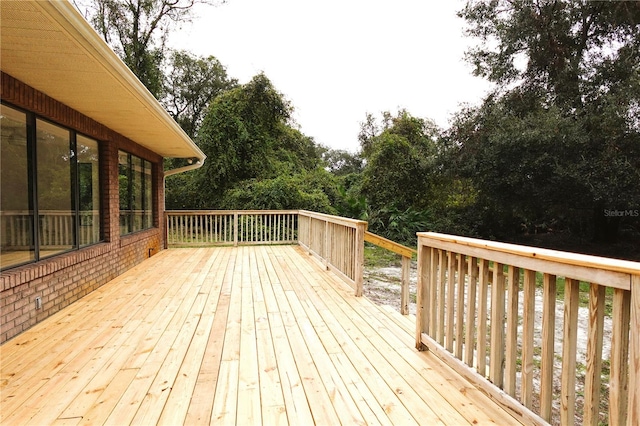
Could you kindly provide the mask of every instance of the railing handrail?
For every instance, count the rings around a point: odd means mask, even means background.
[[[76,210],[47,209],[40,209],[38,214],[43,215],[43,213],[59,215],[64,215],[71,216],[75,214]],[[2,216],[10,216],[29,215],[33,215],[33,210],[1,210],[0,212]],[[79,213],[86,213],[99,214],[101,210],[94,209],[90,210],[78,210]]]
[[[478,239],[430,232],[417,233],[418,238],[428,239],[437,248],[448,249],[455,245],[455,251],[462,254],[488,258],[489,254],[491,259],[515,266],[533,269],[545,269],[549,273],[585,281],[596,281],[605,286],[629,290],[631,286],[629,275],[640,275],[640,262],[636,262],[554,250]]]
[[[297,214],[299,210],[228,210],[224,209],[220,210],[195,210],[191,209],[189,210],[166,210],[164,214],[171,215],[189,215],[212,214],[232,214],[236,213],[241,214]]]
[[[358,228],[358,226],[365,226],[365,231],[368,225],[369,224],[365,221],[353,219],[332,215],[321,213],[313,212],[305,210],[299,210],[295,213],[312,218],[329,221],[329,222],[346,226],[353,228]]]
[[[412,255],[417,253],[417,250],[403,245],[368,231],[365,231],[365,241],[375,245],[383,248],[399,255],[408,257],[412,257]]]
[[[636,274],[640,273],[640,262],[631,261],[563,251],[492,241],[478,239],[467,237],[455,236],[432,232],[422,232],[417,235],[422,236],[443,241],[448,241],[454,243],[471,247],[486,248],[491,250],[539,259],[580,266],[605,269],[609,271]]]

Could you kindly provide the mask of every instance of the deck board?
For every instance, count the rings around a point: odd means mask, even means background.
[[[515,420],[429,352],[417,352],[414,348],[414,319],[353,296],[353,290],[297,246],[255,246],[165,250],[1,346],[0,419],[1,424],[227,424],[250,425],[295,424],[518,424]]]

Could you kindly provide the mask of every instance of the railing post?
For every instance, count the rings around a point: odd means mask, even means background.
[[[308,241],[307,245],[308,249],[308,254],[311,255],[312,253],[312,232],[313,218],[310,216],[308,216]]]
[[[234,211],[234,247],[237,247],[238,245],[238,222],[239,224],[238,216],[238,212],[236,211]]]
[[[630,322],[631,334],[629,346],[629,387],[628,406],[627,425],[631,426],[640,424],[640,328],[640,275],[631,275],[631,283],[630,294],[631,292]]]
[[[329,270],[329,265],[331,264],[330,257],[331,250],[330,249],[329,225],[329,220],[325,220],[324,233],[324,253],[323,257],[326,270]]]
[[[169,216],[167,212],[165,210],[164,215],[164,225],[165,223],[164,230],[164,249],[168,249],[169,227]]]
[[[356,226],[356,232],[354,260],[355,263],[354,268],[355,296],[358,297],[362,296],[363,292],[363,281],[364,259],[364,240],[366,228],[366,223],[360,221]]]
[[[406,256],[402,256],[401,283],[401,303],[400,310],[402,315],[409,315],[409,292],[410,274],[410,270],[411,258]]]
[[[418,245],[417,266],[418,270],[416,304],[416,348],[421,351],[428,349],[422,342],[422,332],[428,333],[429,323],[428,300],[430,291],[429,287],[431,271],[430,270],[432,252],[430,248],[423,245],[420,238],[418,238]]]

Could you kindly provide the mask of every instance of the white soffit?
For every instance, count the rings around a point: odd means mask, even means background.
[[[205,159],[205,155],[78,12],[68,0],[38,1],[11,1],[1,0],[0,5],[0,69],[10,75],[164,157]]]

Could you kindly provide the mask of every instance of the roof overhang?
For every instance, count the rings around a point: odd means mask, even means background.
[[[6,73],[72,108],[156,153],[164,157],[196,159],[196,163],[202,163],[206,156],[180,127],[147,89],[93,29],[71,3],[65,0],[39,1],[21,1],[0,1],[0,68]]]

